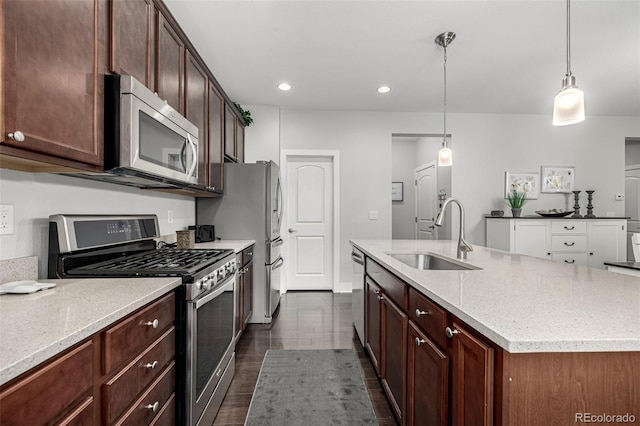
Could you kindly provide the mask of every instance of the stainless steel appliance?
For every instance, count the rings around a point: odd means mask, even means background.
[[[364,326],[365,326],[364,275],[365,270],[364,265],[364,256],[362,252],[353,246],[351,255],[353,268],[352,283],[352,302],[353,324],[362,346],[365,346],[365,334]]]
[[[640,232],[640,165],[631,165],[625,167],[625,216],[629,218],[627,229],[627,261],[636,261],[633,252],[631,239],[633,234]]]
[[[105,110],[104,173],[72,173],[76,176],[139,187],[162,188],[182,188],[188,186],[211,190],[198,183],[198,165],[199,151],[198,128],[142,84],[131,76],[106,75],[105,80]]]
[[[256,241],[253,257],[255,267],[253,287],[253,313],[248,322],[267,324],[272,323],[273,315],[280,302],[280,292],[281,272],[284,261],[280,251],[283,243],[280,233],[283,211],[282,190],[278,166],[272,162],[259,162],[249,164],[225,163],[224,168],[225,183],[223,198],[197,198],[196,224],[214,224],[216,228],[216,236],[225,239],[251,239]]]
[[[233,377],[235,366],[234,350],[236,295],[236,262],[233,250],[189,250],[170,248],[157,248],[155,240],[159,235],[158,221],[156,215],[114,216],[52,215],[49,219],[49,245],[48,278],[107,277],[148,277],[173,276],[182,278],[183,285],[177,289],[176,322],[176,424],[184,425],[211,424]]]

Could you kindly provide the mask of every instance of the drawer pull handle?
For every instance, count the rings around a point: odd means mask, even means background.
[[[565,247],[566,246],[569,246],[570,247],[575,245],[575,242],[571,242],[571,243],[564,242]]]
[[[567,230],[574,230],[575,228],[575,226],[564,226],[564,229]]]
[[[416,337],[415,340],[417,346],[419,346],[424,343],[427,342],[423,339],[418,338],[420,337]]]
[[[432,313],[428,311],[421,311],[420,309],[416,309],[416,311],[415,312],[417,317],[419,317],[423,315],[429,315]]]
[[[159,363],[157,362],[159,361],[155,360],[151,363],[148,363],[143,366],[146,368],[152,369],[152,370],[157,368]]]
[[[157,401],[152,404],[150,404],[143,406],[143,408],[151,410],[155,413],[159,408],[159,402]]]
[[[575,260],[571,260],[571,261],[565,259],[564,262],[567,263],[571,264],[575,263]]]
[[[153,319],[155,320],[143,323],[143,325],[149,326],[155,329],[156,328],[158,327],[159,323],[158,319]]]
[[[450,327],[446,327],[445,331],[446,335],[448,338],[452,338],[456,335],[460,333],[460,331],[455,329],[451,329]]]
[[[384,300],[384,297],[382,295],[378,295],[378,300]]]
[[[20,131],[14,131],[16,132],[8,133],[8,138],[17,142],[22,142],[26,139],[25,138],[24,134]]]

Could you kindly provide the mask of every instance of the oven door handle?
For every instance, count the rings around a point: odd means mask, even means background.
[[[209,293],[193,302],[195,309],[199,309],[199,308],[218,296],[224,292],[229,290],[233,291],[234,286],[235,282],[235,275],[231,278],[224,284],[216,288],[213,292]]]

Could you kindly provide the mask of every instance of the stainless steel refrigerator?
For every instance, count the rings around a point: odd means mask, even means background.
[[[278,165],[272,162],[259,162],[255,163],[224,163],[224,192],[222,198],[197,198],[196,223],[200,225],[214,225],[216,238],[231,240],[251,239],[256,241],[253,253],[254,268],[253,295],[253,312],[249,322],[254,323],[270,324],[274,313],[280,301],[280,293],[281,273],[284,262],[281,252],[283,242],[280,233],[283,211],[282,190]]]

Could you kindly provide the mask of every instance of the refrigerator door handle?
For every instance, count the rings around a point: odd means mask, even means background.
[[[278,237],[271,243],[272,247],[276,247],[280,246],[284,244],[284,240],[280,237]]]
[[[276,201],[276,212],[278,220],[278,232],[281,228],[281,224],[283,215],[282,207],[283,201],[282,203],[283,193],[280,178],[278,177],[277,183],[277,187],[278,193],[276,196],[277,200]]]
[[[271,269],[274,270],[275,270],[283,266],[284,262],[284,260],[282,256],[279,256],[273,264],[272,263]]]

